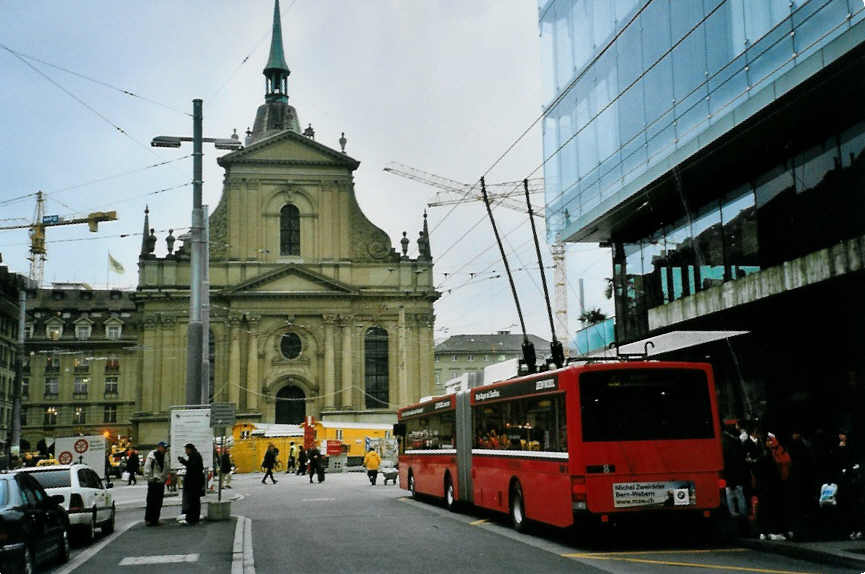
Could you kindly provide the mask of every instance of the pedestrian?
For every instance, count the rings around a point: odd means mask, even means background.
[[[273,469],[275,466],[278,453],[278,450],[272,443],[268,445],[262,464],[262,466],[265,470],[265,474],[262,480],[262,484],[266,484],[266,480],[269,476],[273,484],[277,483],[273,475]]]
[[[820,489],[820,484],[817,484],[813,449],[810,441],[806,439],[798,428],[794,427],[786,447],[792,460],[792,468],[791,485],[795,491],[793,495],[796,499],[796,505],[793,510],[792,523],[793,530],[798,536],[804,534],[805,527],[812,524],[817,507],[818,494]]]
[[[147,455],[144,465],[144,476],[147,481],[145,520],[147,526],[158,526],[164,496],[165,484],[168,473],[168,466],[165,460],[165,455],[168,445],[164,442],[159,442],[154,450]]]
[[[323,470],[321,456],[319,449],[314,446],[308,452],[308,471],[310,484],[313,484],[313,477],[317,475],[319,483],[323,482]]]
[[[793,463],[790,455],[772,432],[767,434],[767,447],[770,451],[775,467],[774,481],[776,481],[770,496],[773,506],[774,513],[775,531],[782,534],[786,533],[786,539],[791,541],[794,537],[793,525],[798,519],[799,500],[797,489],[793,479]]]
[[[760,540],[766,540],[772,537],[773,518],[772,505],[770,500],[772,488],[772,475],[775,471],[775,467],[767,448],[762,433],[755,424],[749,431],[749,439],[745,442],[746,458],[751,475],[752,507]]]
[[[128,482],[128,486],[135,484],[137,485],[137,480],[136,476],[138,472],[140,463],[139,458],[137,451],[133,449],[129,455],[127,462],[126,468],[129,475]]]
[[[290,442],[288,461],[287,465],[286,474],[293,472],[296,472],[296,464],[297,448],[294,442]]]
[[[203,493],[205,483],[203,461],[200,454],[192,443],[187,443],[184,448],[188,458],[178,457],[178,461],[187,468],[183,484],[182,509],[187,524],[194,525],[199,522],[201,507],[200,499]]]
[[[726,427],[722,436],[724,464],[724,478],[726,482],[726,503],[730,515],[736,522],[740,534],[745,534],[747,527],[748,506],[746,501],[744,489],[750,478],[744,446],[736,429],[732,427]]]
[[[379,467],[381,462],[380,456],[372,446],[365,456],[363,464],[366,467],[368,476],[371,486],[375,486]]]
[[[834,463],[836,482],[838,486],[838,507],[840,515],[840,523],[846,536],[852,540],[862,539],[865,528],[863,521],[863,512],[865,512],[865,476],[863,476],[862,467],[850,445],[847,431],[843,429],[837,433],[838,441],[832,453]]]
[[[306,473],[308,459],[308,455],[306,451],[302,445],[298,445],[298,469],[297,474],[302,475]]]
[[[232,464],[229,449],[223,446],[223,451],[218,460],[220,473],[222,477],[224,488],[231,488],[231,472]]]

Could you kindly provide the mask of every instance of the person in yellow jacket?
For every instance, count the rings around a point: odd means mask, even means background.
[[[364,466],[366,467],[369,479],[372,486],[375,486],[379,467],[381,462],[380,455],[372,448],[370,448],[364,459]]]

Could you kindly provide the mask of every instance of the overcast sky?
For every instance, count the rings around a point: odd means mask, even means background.
[[[48,194],[46,213],[66,216],[98,210],[117,210],[119,221],[102,224],[97,235],[78,225],[49,229],[45,281],[78,281],[105,288],[108,250],[127,270],[108,278],[112,287],[135,288],[145,203],[160,239],[157,254],[163,254],[166,230],[187,228],[190,217],[192,160],[190,147],[172,150],[148,147],[154,135],[191,135],[191,99],[203,98],[205,137],[225,137],[250,127],[264,95],[263,69],[270,43],[273,0],[203,0],[135,2],[0,0],[0,44],[29,57],[31,67],[7,50],[0,49],[0,116],[4,130],[0,145],[4,178],[0,193],[0,220],[0,226],[31,222],[36,198],[8,201],[41,190]],[[357,199],[368,217],[387,232],[398,250],[402,230],[408,232],[413,253],[425,203],[433,200],[436,189],[383,172],[392,160],[465,183],[475,182],[542,111],[537,4],[532,0],[367,0],[282,0],[282,21],[290,98],[304,128],[311,122],[318,142],[337,148],[342,130],[348,139],[347,152],[362,163],[355,176]],[[481,204],[430,210],[431,242],[437,284],[444,295],[436,305],[436,337],[518,328],[516,312],[504,274],[499,253]],[[529,331],[550,338],[526,216],[500,208],[496,215],[505,239],[513,268],[536,267],[515,272]],[[585,278],[586,307],[599,307],[612,316],[612,303],[602,295],[611,266],[608,252],[592,244],[568,245],[570,332],[578,330],[578,278]],[[540,123],[487,175],[487,182],[521,180],[542,163]],[[27,232],[0,231],[0,247],[6,266],[27,274]],[[221,193],[222,171],[215,162],[217,151],[205,145],[205,202],[215,209]],[[47,65],[51,64],[142,96],[134,97]],[[542,245],[546,265],[550,265],[549,249]],[[166,165],[142,169],[157,163],[178,159]]]

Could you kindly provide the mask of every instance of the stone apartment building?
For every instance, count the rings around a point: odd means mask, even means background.
[[[512,334],[508,331],[500,331],[495,334],[471,334],[453,335],[435,346],[434,377],[437,392],[443,390],[445,382],[468,372],[483,371],[484,367],[510,359],[522,357],[522,344],[523,338],[521,334]],[[549,353],[550,342],[530,333],[529,340],[534,344],[538,357],[542,357]]]

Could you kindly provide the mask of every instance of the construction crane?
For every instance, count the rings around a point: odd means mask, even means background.
[[[464,183],[395,162],[390,162],[384,171],[395,175],[426,184],[449,193],[453,196],[446,199],[440,199],[440,193],[436,193],[436,201],[427,203],[428,207],[434,207],[484,201],[480,192],[472,190],[472,185]],[[509,199],[515,197],[522,197],[524,193],[523,181],[513,181],[487,184],[487,190],[507,189],[500,193],[489,193],[490,200],[495,204],[525,213],[526,208],[521,201]],[[529,179],[529,190],[531,194],[543,193],[544,189],[543,178]],[[542,213],[533,213],[537,217],[544,218]]]
[[[45,231],[47,227],[62,226],[87,223],[91,232],[97,232],[99,222],[113,221],[117,219],[116,211],[102,212],[93,212],[82,218],[65,219],[57,215],[44,215],[44,199],[43,194],[40,190],[37,194],[37,203],[34,221],[30,224],[7,226],[0,227],[0,231],[16,229],[29,229],[31,242],[30,247],[30,254],[28,258],[30,262],[29,279],[38,285],[42,284],[44,273],[44,265],[47,258],[45,243]]]
[[[397,162],[390,162],[384,171],[405,178],[423,183],[457,196],[456,198],[435,201],[427,203],[428,207],[461,204],[479,201],[483,202],[483,197],[481,193],[473,191],[471,185],[404,165]],[[550,246],[554,265],[554,312],[556,337],[562,341],[569,341],[566,280],[567,274],[564,242],[558,240]],[[526,205],[522,202],[510,198],[522,196],[525,192],[522,182],[502,182],[486,185],[487,189],[506,189],[503,193],[488,194],[491,202],[524,213],[528,213]],[[544,178],[528,179],[528,190],[530,194],[544,193]],[[543,214],[532,211],[533,216],[543,218]],[[564,344],[565,357],[568,355],[568,345]]]

